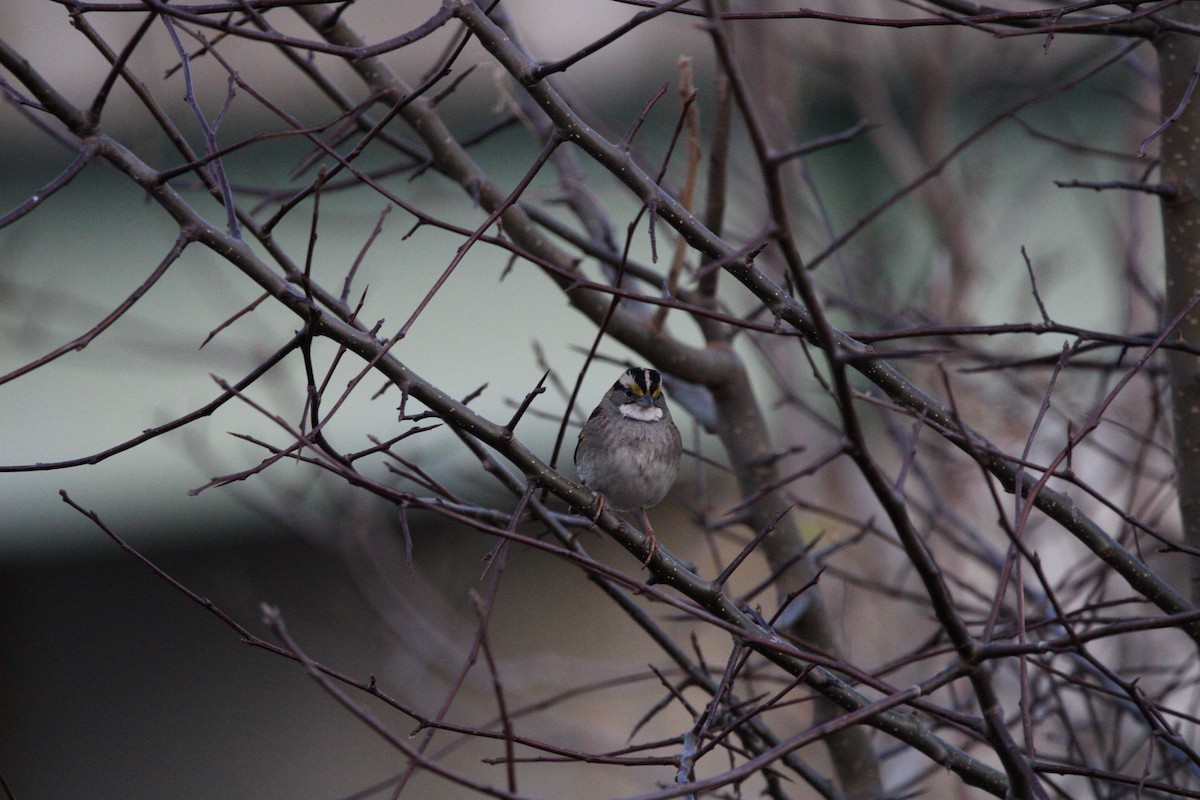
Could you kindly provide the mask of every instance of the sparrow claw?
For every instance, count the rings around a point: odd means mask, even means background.
[[[644,508],[639,509],[639,511],[645,531],[645,541],[648,547],[647,553],[642,563],[643,566],[647,566],[653,559],[657,552],[658,548],[656,538],[651,524]]]
[[[644,508],[640,508],[639,512],[645,535],[644,541],[648,548],[647,553],[642,563],[644,567],[651,562],[658,551],[658,547],[653,528]],[[592,506],[585,510],[593,525],[597,523],[606,506],[607,501],[605,495],[601,492],[596,492]]]
[[[597,523],[604,510],[606,503],[606,499],[603,493],[596,491],[593,505],[595,510],[588,509],[589,516],[593,524]]]

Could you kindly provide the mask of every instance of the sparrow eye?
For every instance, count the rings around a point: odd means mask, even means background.
[[[625,396],[629,398],[633,398],[634,394],[633,390],[629,388],[625,388],[624,391]]]

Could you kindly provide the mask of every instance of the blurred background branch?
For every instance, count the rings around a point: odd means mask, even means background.
[[[1165,796],[1198,796],[1196,641],[1195,378],[1194,109],[1199,21],[1183,3],[831,4],[804,10],[736,2],[428,2],[96,3],[61,0],[0,8],[5,174],[0,175],[0,502],[0,591],[8,649],[0,659],[0,774],[15,797],[190,795],[679,797],[1115,796],[1138,786]],[[561,457],[581,417],[628,364],[660,369],[685,443],[685,469],[669,500],[651,511],[659,544],[593,499]]]

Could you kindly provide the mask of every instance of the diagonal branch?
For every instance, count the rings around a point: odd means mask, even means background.
[[[958,419],[949,408],[910,382],[885,359],[877,358],[872,349],[835,328],[831,339],[851,366],[901,406],[925,417],[928,424],[971,457],[980,457],[983,464],[1008,492],[1032,493],[1037,481],[1027,474],[1018,475],[1019,464],[1001,453],[987,438]],[[736,249],[707,229],[617,147],[583,122],[552,88],[542,83],[531,83],[526,88],[569,139],[576,142],[640,197],[655,197],[660,218],[677,229],[692,246],[714,260],[729,256]],[[1068,531],[1164,613],[1179,614],[1192,610],[1192,604],[1079,508],[1069,495],[1042,487],[1034,501],[1037,508]],[[772,314],[794,326],[814,345],[822,344],[811,312],[749,261],[730,262],[725,270],[759,298]],[[534,63],[507,42],[490,20],[469,0],[454,0],[457,15],[464,20],[505,68],[518,80],[528,80]],[[1180,628],[1200,644],[1200,623],[1184,623]]]

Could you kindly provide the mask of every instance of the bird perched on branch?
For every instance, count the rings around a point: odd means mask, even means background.
[[[660,372],[646,368],[630,368],[623,373],[594,410],[580,432],[574,458],[581,480],[598,495],[593,518],[597,518],[605,507],[621,512],[638,511],[648,539],[647,564],[657,549],[654,532],[644,509],[657,504],[665,497],[677,478],[682,450],[681,435],[672,420],[663,392]]]

